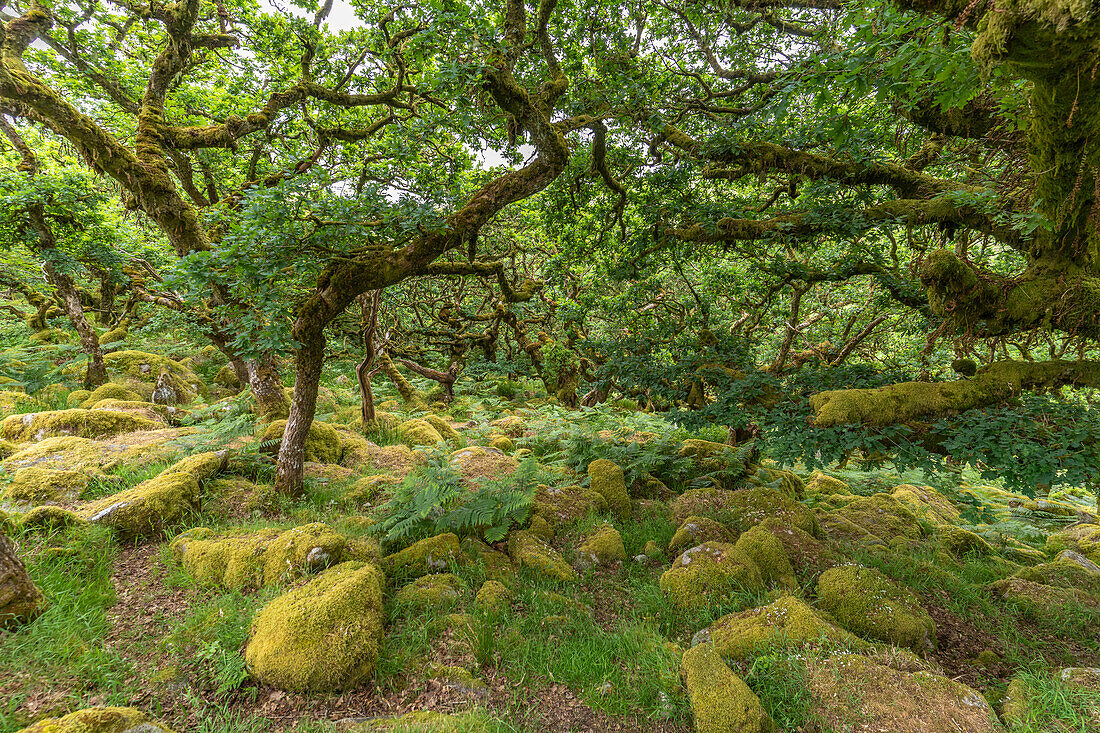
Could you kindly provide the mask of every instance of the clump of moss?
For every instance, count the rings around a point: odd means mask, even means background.
[[[533,515],[543,518],[554,527],[568,526],[577,522],[592,514],[606,511],[608,507],[607,501],[603,495],[593,489],[579,486],[555,487],[539,485],[535,497]]]
[[[86,472],[61,470],[33,467],[18,469],[12,476],[10,484],[3,491],[4,498],[12,501],[41,503],[51,501],[59,501],[76,498],[86,488],[92,477]]]
[[[577,558],[582,564],[599,565],[605,565],[626,561],[626,551],[622,536],[611,524],[603,523],[586,538],[577,551]]]
[[[560,581],[571,581],[576,579],[576,572],[561,556],[561,555],[542,538],[529,531],[518,531],[511,534],[508,541],[508,552],[514,562],[531,569],[549,578]]]
[[[106,382],[88,394],[87,398],[83,401],[82,406],[89,409],[102,400],[109,399],[124,401],[140,401],[143,397],[138,393],[121,384],[114,382]]]
[[[605,459],[599,459],[590,463],[587,470],[589,475],[591,488],[602,495],[606,499],[609,511],[621,519],[629,518],[631,514],[631,503],[622,469],[612,461]]]
[[[370,677],[377,665],[383,633],[382,597],[384,578],[375,566],[356,562],[346,562],[329,569],[306,584],[274,599],[258,611],[253,621],[251,635],[245,650],[245,661],[250,672],[263,683],[293,692],[329,692],[353,687]]]
[[[419,608],[437,608],[452,604],[458,599],[465,588],[464,584],[456,575],[449,573],[424,575],[398,590],[394,597],[394,601],[399,604]]]
[[[768,605],[724,616],[696,636],[710,642],[719,655],[725,658],[737,660],[747,659],[780,647],[799,647],[808,643],[827,642],[856,648],[869,646],[865,642],[839,626],[799,598],[786,596]]]
[[[331,530],[324,523],[314,523],[283,531],[267,530],[218,534],[208,528],[196,528],[183,533],[172,541],[171,550],[186,572],[200,584],[233,588],[256,588],[316,571],[345,560],[346,537]]]
[[[411,447],[434,446],[445,441],[438,431],[429,421],[421,419],[413,419],[400,423],[397,427],[397,432],[403,442]]]
[[[80,710],[60,718],[46,718],[19,732],[22,733],[139,733],[172,733],[169,729],[152,721],[142,712],[132,708],[112,707],[103,707]]]
[[[694,610],[721,600],[738,591],[759,592],[764,588],[760,570],[753,561],[737,550],[734,545],[716,542],[706,542],[683,552],[662,575],[659,582],[662,591],[669,595],[676,606],[683,609]]]
[[[383,557],[381,567],[388,577],[399,579],[410,579],[447,569],[452,562],[459,562],[462,555],[457,534],[446,533],[421,540],[398,552]]]
[[[707,541],[730,542],[734,540],[733,532],[716,520],[709,517],[697,516],[690,516],[685,518],[671,539],[668,547],[669,551],[677,553]]]
[[[797,589],[798,582],[783,543],[772,533],[758,525],[744,532],[734,545],[736,550],[753,561],[760,570],[764,583],[777,583],[789,589]]]
[[[34,404],[36,399],[22,392],[6,390],[0,392],[0,412],[9,412],[21,407]]]
[[[165,427],[165,423],[115,411],[88,409],[70,409],[9,416],[0,422],[0,436],[16,442],[39,441],[49,437],[64,436],[75,436],[89,438],[103,437],[144,430],[155,430]]]
[[[759,699],[745,683],[722,660],[718,652],[709,644],[700,644],[684,652],[681,662],[681,671],[690,699],[694,723],[694,730],[698,733],[727,733],[733,731],[740,733],[778,733],[779,729],[764,709]]]
[[[856,565],[844,565],[826,571],[820,576],[817,587],[817,594],[820,605],[844,627],[864,637],[884,641],[920,652],[932,648],[935,638],[935,624],[912,591],[899,585],[876,570]]]

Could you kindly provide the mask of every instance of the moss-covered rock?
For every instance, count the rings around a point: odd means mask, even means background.
[[[164,423],[116,411],[92,409],[70,409],[9,416],[0,422],[0,437],[17,442],[40,441],[46,438],[60,436],[73,436],[89,438],[105,437],[144,430],[155,430],[165,427]]]
[[[355,725],[347,730],[347,733],[372,733],[376,731],[384,731],[388,733],[504,733],[511,728],[496,721],[482,711],[472,711],[460,714],[447,714],[430,711],[419,711],[392,718],[378,719]]]
[[[994,548],[983,538],[975,533],[953,525],[940,525],[936,531],[936,535],[943,547],[955,556],[960,558],[968,556],[984,557],[996,554]]]
[[[478,538],[474,537],[465,537],[460,544],[464,555],[472,562],[482,564],[485,570],[486,578],[511,584],[515,577],[515,567],[506,554],[493,548]]]
[[[1095,563],[1100,564],[1100,525],[1092,523],[1082,523],[1051,534],[1047,537],[1045,549],[1050,556],[1055,556],[1065,550],[1072,550],[1080,553]]]
[[[748,686],[724,662],[711,644],[700,644],[685,652],[681,661],[681,673],[690,699],[695,733],[778,733],[779,729],[764,709],[759,699]]]
[[[523,436],[526,429],[526,423],[520,416],[508,415],[489,422],[490,426],[506,436],[512,438],[518,438]]]
[[[1078,589],[1051,586],[1017,577],[1010,577],[992,582],[989,588],[992,593],[1001,598],[1015,602],[1027,617],[1038,619],[1058,618],[1070,613],[1078,606],[1100,612],[1100,600]]]
[[[397,432],[403,442],[411,447],[434,446],[445,440],[431,423],[423,419],[412,419],[400,423],[397,427]]]
[[[439,608],[452,604],[458,599],[465,588],[465,584],[456,575],[448,573],[423,575],[409,584],[404,586],[397,591],[394,597],[395,603],[418,608]]]
[[[308,432],[304,447],[304,460],[322,463],[339,463],[342,452],[342,442],[339,434],[335,428],[323,422],[313,421]],[[261,440],[265,442],[270,441],[281,440],[285,431],[287,420],[275,420],[268,424],[262,434]]]
[[[214,384],[218,385],[227,389],[239,391],[243,386],[235,371],[230,364],[226,364],[220,368],[213,379]]]
[[[228,462],[228,451],[221,450],[217,451],[207,451],[191,455],[177,462],[170,467],[169,471],[188,474],[201,484],[213,478],[226,469]]]
[[[605,459],[599,459],[590,463],[587,470],[589,475],[591,488],[605,498],[610,512],[621,519],[629,518],[631,514],[631,502],[622,469],[612,461]]]
[[[727,659],[743,660],[780,648],[798,648],[804,645],[822,642],[845,645],[850,648],[867,647],[867,643],[837,625],[824,614],[816,610],[799,598],[786,596],[768,605],[724,616],[696,636],[694,640],[711,643],[718,654]]]
[[[903,484],[893,488],[890,495],[906,506],[911,512],[917,518],[935,525],[955,525],[960,521],[961,513],[957,507],[946,497],[932,487]]]
[[[738,535],[745,530],[769,518],[776,518],[816,536],[820,535],[821,529],[813,512],[798,502],[771,488],[759,486],[736,491],[712,488],[687,490],[671,504],[673,519],[678,525],[691,516],[709,517],[721,523]]]
[[[817,587],[817,596],[821,607],[832,615],[845,628],[865,638],[880,640],[920,652],[932,648],[935,640],[935,625],[915,594],[874,569],[855,565],[844,565],[826,571],[820,576]]]
[[[515,458],[504,454],[501,450],[492,447],[470,446],[453,452],[450,457],[451,464],[456,467],[464,480],[467,484],[481,483],[487,480],[511,475],[517,470],[519,463]]]
[[[760,570],[752,560],[741,553],[731,544],[715,542],[706,542],[683,552],[662,575],[659,582],[661,589],[671,597],[676,606],[683,609],[694,610],[722,600],[737,592],[760,592],[764,587]]]
[[[282,531],[276,529],[218,533],[206,528],[195,528],[181,534],[172,541],[170,548],[186,572],[200,584],[232,588],[257,588],[317,571],[350,558],[345,557],[346,537],[331,530],[324,523],[314,523]]]
[[[815,471],[805,483],[805,494],[812,496],[830,496],[834,495],[847,496],[854,496],[848,484],[836,478],[823,473],[820,471]]]
[[[143,401],[128,401],[113,399],[104,399],[99,401],[94,405],[94,409],[121,412],[157,422],[164,422],[170,424],[176,424],[187,413],[180,408],[173,405],[161,405]]]
[[[200,485],[190,473],[166,472],[133,487],[88,504],[80,509],[80,516],[90,522],[109,526],[125,539],[160,536],[166,527],[179,521],[196,508],[200,495]]]
[[[12,412],[18,409],[36,404],[36,400],[29,395],[22,392],[10,390],[0,391],[0,413]]]
[[[37,530],[52,531],[82,526],[88,523],[74,512],[55,506],[40,506],[32,509],[20,517],[20,528],[25,531],[33,531]]]
[[[777,490],[789,497],[796,500],[802,500],[805,496],[805,484],[799,476],[790,470],[767,466],[759,466],[754,474],[748,475],[748,482],[754,485],[768,486]]]
[[[142,398],[151,398],[153,385],[163,377],[168,385],[176,392],[179,402],[186,404],[194,400],[197,395],[207,395],[207,389],[198,376],[192,369],[172,359],[155,354],[132,350],[127,350],[104,354],[104,362],[109,372],[128,378],[131,387],[137,391],[139,387],[135,381],[149,387],[142,391]]]
[[[899,538],[904,541],[915,541],[924,537],[924,531],[916,517],[907,506],[891,495],[879,493],[868,497],[858,497],[840,508],[821,516],[821,522],[831,539],[876,544],[886,543]]]
[[[513,440],[507,436],[500,436],[491,437],[489,441],[490,446],[507,453],[513,451],[515,447]]]
[[[486,580],[475,595],[475,605],[488,612],[493,613],[503,611],[510,605],[512,596],[511,591],[501,582],[494,580]]]
[[[124,401],[142,401],[142,395],[135,391],[121,384],[114,382],[107,382],[97,388],[88,394],[87,398],[83,401],[82,406],[89,409],[102,400],[109,399]]]
[[[462,554],[457,535],[449,532],[419,541],[400,551],[386,556],[382,560],[381,566],[387,577],[399,579],[411,579],[445,570],[453,563],[461,562]]]
[[[588,566],[595,565],[605,565],[626,561],[626,551],[622,536],[611,524],[604,523],[588,536],[577,549],[577,561],[582,565]]]
[[[734,545],[736,550],[753,561],[760,570],[762,579],[766,584],[775,583],[792,590],[798,588],[798,581],[783,543],[772,533],[758,525],[742,533]]]
[[[576,579],[576,572],[562,556],[542,538],[529,531],[518,531],[511,534],[508,541],[508,551],[513,561],[551,579],[561,581],[571,581]]]
[[[797,577],[803,580],[815,577],[824,570],[838,564],[837,554],[824,543],[809,533],[780,519],[768,518],[756,526],[773,534],[783,545],[788,559]]]
[[[3,497],[9,501],[39,503],[63,501],[77,498],[93,477],[86,472],[30,467],[17,470],[11,477],[11,481],[3,491]]]
[[[592,514],[606,511],[608,507],[607,502],[603,495],[590,488],[578,486],[554,487],[539,485],[535,497],[533,515],[543,518],[554,528],[572,525]]]
[[[106,472],[123,465],[133,469],[168,461],[178,455],[179,449],[167,444],[167,440],[177,436],[178,432],[165,430],[117,437],[113,439],[95,440],[71,436],[48,438],[33,444],[25,445],[4,459],[4,465],[9,472],[28,467],[37,467],[73,470],[79,469],[100,472]]]
[[[389,487],[400,484],[400,480],[390,474],[376,474],[358,479],[344,493],[344,499],[361,503],[370,503],[378,500]]]
[[[670,541],[668,548],[670,552],[677,553],[707,541],[726,542],[735,541],[734,533],[724,525],[712,518],[700,516],[689,516],[684,519]]]
[[[465,442],[463,438],[448,420],[436,414],[428,414],[423,418],[425,422],[432,426],[444,441],[454,446],[462,446]]]
[[[326,692],[351,688],[369,678],[376,668],[383,635],[382,595],[385,579],[375,566],[356,562],[346,562],[329,569],[306,584],[274,599],[258,611],[253,621],[251,635],[245,650],[245,660],[250,673],[262,682],[284,690],[299,692]]]
[[[1023,569],[1016,573],[1016,577],[1033,582],[1059,588],[1073,588],[1100,599],[1100,572],[1096,571],[1091,561],[1086,560],[1082,563],[1068,551],[1063,551],[1055,561]]]
[[[132,708],[110,707],[103,707],[80,710],[60,718],[45,718],[18,733],[172,733],[169,729],[150,720],[144,713]]]

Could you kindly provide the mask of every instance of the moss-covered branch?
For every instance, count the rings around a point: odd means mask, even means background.
[[[1017,397],[1026,391],[1052,389],[1067,386],[1100,388],[1100,362],[1055,360],[1046,362],[1003,361],[991,364],[978,371],[974,377],[953,382],[906,382],[873,389],[852,389],[821,392],[809,398],[815,414],[815,425],[823,427],[849,423],[883,426],[950,416],[963,411],[1002,403]]]

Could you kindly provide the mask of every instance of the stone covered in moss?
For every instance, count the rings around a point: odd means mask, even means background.
[[[20,527],[25,531],[41,530],[50,531],[82,526],[88,523],[74,512],[55,506],[40,506],[30,510],[20,517]]]
[[[170,460],[180,453],[178,449],[165,443],[167,439],[177,434],[170,431],[155,431],[147,434],[129,435],[112,439],[94,440],[72,436],[63,436],[48,438],[36,443],[22,446],[4,460],[4,465],[9,472],[32,466],[73,470],[79,469],[105,472],[121,466],[139,468]]]
[[[10,484],[3,490],[3,498],[13,501],[41,503],[71,500],[79,496],[91,480],[91,476],[86,472],[29,467],[17,470],[12,476]]]
[[[747,659],[777,648],[798,648],[809,643],[825,642],[853,647],[868,646],[865,642],[839,626],[799,598],[786,596],[768,605],[724,616],[695,637],[710,642],[721,657],[738,660]]]
[[[760,592],[764,587],[760,570],[752,560],[741,553],[733,545],[716,542],[706,542],[683,552],[662,575],[659,582],[661,589],[671,597],[676,606],[683,609],[694,610],[722,600],[735,592]]]
[[[790,470],[767,466],[759,466],[754,475],[749,476],[748,481],[754,485],[763,485],[777,490],[795,500],[802,500],[805,496],[805,484],[799,476]]]
[[[610,512],[621,519],[629,518],[631,514],[631,503],[622,469],[612,461],[605,459],[599,459],[590,463],[587,470],[590,480],[591,488],[605,498]]]
[[[668,548],[670,552],[678,553],[686,549],[708,541],[731,542],[735,539],[733,533],[727,527],[716,520],[709,517],[697,516],[690,516],[685,518],[671,539]]]
[[[960,520],[961,512],[948,498],[932,487],[903,484],[895,487],[891,490],[891,495],[907,507],[917,518],[935,525],[956,525]]]
[[[201,584],[234,588],[256,588],[317,571],[345,560],[346,537],[331,530],[324,523],[314,523],[282,531],[275,529],[218,534],[206,528],[197,528],[181,533],[169,546],[186,572]]]
[[[14,443],[6,440],[0,439],[0,460],[5,459],[16,452],[16,447]]]
[[[456,575],[449,573],[424,575],[399,589],[393,599],[399,604],[420,608],[438,608],[455,602],[460,596],[465,587],[464,583]]]
[[[568,526],[577,522],[592,514],[607,511],[608,505],[603,495],[589,488],[579,486],[555,487],[540,485],[536,493],[533,514],[544,519],[554,527]]]
[[[70,409],[9,416],[0,422],[0,437],[17,442],[40,441],[46,438],[60,436],[75,436],[87,438],[97,438],[144,430],[155,430],[165,427],[165,423],[116,411],[89,409]]]
[[[156,536],[162,534],[165,527],[181,520],[196,507],[200,497],[200,484],[188,473],[166,472],[133,487],[91,503],[81,508],[79,514],[90,522],[109,526],[125,539]]]
[[[1067,549],[1077,551],[1095,563],[1100,564],[1100,525],[1093,523],[1081,523],[1049,535],[1046,541],[1046,552],[1054,556]]]
[[[411,447],[434,446],[445,440],[430,422],[422,419],[412,419],[400,423],[397,427],[397,432],[403,442]]]
[[[60,718],[47,718],[37,722],[18,733],[172,733],[169,729],[152,721],[142,712],[132,708],[112,707],[81,709]]]
[[[513,451],[515,447],[512,439],[506,436],[496,436],[490,438],[489,442],[490,446],[497,449],[505,452],[509,452]]]
[[[879,493],[868,497],[858,497],[839,509],[822,515],[821,522],[832,539],[864,543],[883,544],[899,538],[906,541],[915,541],[924,537],[924,531],[917,519],[907,506],[891,495]]]
[[[9,390],[0,391],[0,413],[14,411],[18,408],[35,404],[36,400],[26,393]]]
[[[508,551],[513,561],[551,579],[561,581],[571,581],[576,579],[576,573],[560,554],[543,539],[529,531],[518,531],[511,534],[508,541]]]
[[[852,496],[854,495],[847,483],[816,470],[805,483],[805,493],[808,495],[830,496],[834,495],[847,496]]]
[[[432,426],[441,437],[445,441],[452,445],[459,446],[464,444],[463,438],[448,420],[441,416],[434,414],[428,414],[423,418],[425,422]]]
[[[463,479],[468,484],[481,483],[488,480],[511,475],[517,470],[519,464],[516,458],[504,454],[504,452],[495,448],[479,446],[471,446],[452,452],[450,459],[452,464],[457,468]]]
[[[1055,561],[1029,568],[1025,568],[1016,573],[1016,577],[1033,582],[1060,588],[1073,588],[1100,599],[1100,573],[1095,569],[1095,565],[1085,558],[1085,563],[1081,562],[1068,551],[1063,551]]]
[[[1100,600],[1078,589],[1057,587],[1015,577],[1011,577],[992,582],[989,587],[990,591],[1002,598],[1016,602],[1027,616],[1038,619],[1062,617],[1076,607],[1080,606],[1100,612]]]
[[[798,502],[773,489],[766,487],[753,487],[736,491],[711,488],[687,490],[671,504],[674,522],[680,524],[690,516],[705,516],[716,520],[737,534],[769,518],[776,518],[816,536],[821,532],[817,519],[814,513]]]
[[[398,552],[385,556],[382,560],[381,567],[388,577],[400,579],[410,579],[447,569],[451,563],[459,562],[462,555],[457,534],[445,533],[421,540]]]
[[[491,613],[501,611],[507,608],[510,604],[512,596],[511,591],[503,584],[495,580],[487,580],[478,591],[475,598],[475,605]]]
[[[513,415],[508,415],[497,419],[490,422],[489,425],[506,436],[512,438],[518,438],[523,436],[527,426],[521,417]]]
[[[306,584],[275,598],[257,612],[253,621],[251,635],[245,650],[245,660],[250,673],[262,682],[284,690],[298,692],[327,692],[351,688],[372,676],[377,664],[383,635],[382,596],[385,579],[375,566],[356,562],[346,562],[329,569]]]
[[[515,576],[515,568],[508,556],[504,553],[495,549],[476,537],[471,536],[463,539],[461,543],[462,550],[467,558],[474,563],[480,563],[484,566],[486,577],[495,580],[511,583]]]
[[[734,546],[736,550],[753,561],[760,569],[762,580],[766,583],[775,583],[790,589],[797,589],[798,582],[784,545],[775,535],[758,525],[741,534]]]
[[[94,406],[99,402],[106,399],[110,399],[124,401],[142,401],[142,395],[124,385],[114,382],[107,382],[94,389],[83,401],[82,406],[86,408],[90,408]]]
[[[304,446],[304,460],[325,463],[338,463],[341,457],[342,449],[342,442],[339,434],[336,429],[326,423],[315,421],[310,426]],[[281,440],[287,424],[287,420],[275,420],[266,426],[262,434],[261,441],[270,441]]]
[[[764,709],[759,699],[752,691],[722,660],[718,652],[709,644],[700,644],[685,652],[681,661],[681,673],[690,699],[695,733],[778,733],[779,729]]]
[[[372,733],[376,731],[384,731],[388,733],[504,733],[509,728],[498,723],[482,712],[474,711],[458,714],[447,714],[431,711],[419,711],[392,718],[378,719],[355,725],[347,730],[347,733]]]
[[[985,557],[996,554],[994,548],[983,538],[975,533],[956,526],[948,525],[941,525],[937,530],[936,534],[942,546],[958,558],[969,556]]]
[[[817,597],[822,608],[828,612],[844,627],[863,637],[884,641],[918,651],[925,651],[933,646],[935,638],[935,624],[912,591],[899,585],[876,570],[856,565],[844,565],[826,571],[820,576],[817,587]]]
[[[127,350],[104,354],[104,363],[110,373],[121,375],[131,380],[130,386],[137,390],[140,386],[132,382],[139,382],[146,386],[148,394],[141,394],[144,399],[151,397],[153,385],[164,375],[165,380],[176,393],[180,403],[188,403],[194,400],[197,395],[207,395],[207,389],[198,376],[192,369],[172,359],[155,354],[132,350]]]
[[[611,524],[604,523],[588,536],[577,550],[577,560],[584,565],[605,565],[626,561],[626,551],[622,536]]]

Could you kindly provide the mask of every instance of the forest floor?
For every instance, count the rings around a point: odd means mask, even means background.
[[[191,379],[207,394],[167,417],[146,402],[153,378],[116,367],[113,398],[61,388],[0,390],[0,517],[46,600],[41,616],[0,635],[0,733],[95,706],[129,706],[177,733],[344,730],[717,732],[735,707],[747,730],[817,731],[1100,731],[1100,532],[1092,496],[1069,489],[1039,502],[978,481],[968,473],[936,478],[888,470],[783,471],[767,461],[766,446],[722,448],[717,433],[692,436],[626,402],[579,411],[565,409],[508,380],[486,380],[452,404],[402,403],[382,389],[379,422],[363,428],[356,391],[334,366],[326,376],[304,494],[276,496],[248,393],[216,383],[217,363],[194,358],[156,363]],[[340,601],[358,609],[346,642],[300,634],[278,663],[248,656],[257,636],[289,637],[254,619],[284,598],[319,593],[316,607],[286,618],[291,638],[328,607],[318,583],[335,573],[380,578],[385,588],[373,607],[367,587]],[[195,477],[198,494],[158,494],[155,514],[139,514],[149,491],[182,472]],[[347,664],[368,667],[351,685],[327,683]],[[214,469],[179,462],[187,456],[229,456]],[[138,415],[146,423],[118,425],[91,413]],[[440,717],[395,718],[428,710]]]

